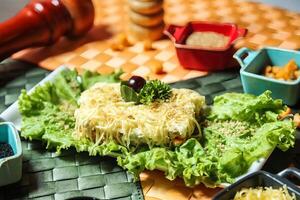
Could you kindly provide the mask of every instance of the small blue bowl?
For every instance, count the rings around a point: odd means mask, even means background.
[[[2,122],[4,123],[0,123],[0,142],[9,144],[12,148],[13,152],[12,156],[5,157],[0,159],[0,186],[8,185],[9,184],[14,183],[20,180],[22,175],[22,150],[20,138],[17,130],[13,125],[12,123],[6,122]]]
[[[276,99],[282,99],[285,104],[292,106],[298,102],[300,98],[300,79],[292,81],[288,81],[278,80],[271,78],[262,75],[264,70],[267,65],[276,66],[282,66],[282,67],[292,59],[294,59],[298,67],[300,67],[300,51],[282,49],[278,48],[266,47],[268,48],[263,48],[257,51],[253,51],[247,48],[241,48],[235,53],[233,57],[238,61],[241,66],[240,72],[243,88],[245,93],[251,93],[249,94],[259,95],[265,91],[269,89],[272,93],[272,97]]]

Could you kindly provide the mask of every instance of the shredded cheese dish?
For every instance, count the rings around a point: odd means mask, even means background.
[[[233,200],[296,200],[295,194],[290,195],[286,187],[287,186],[284,186],[277,189],[273,189],[272,187],[267,187],[261,188],[263,187],[253,188],[245,188],[238,192],[235,196]]]
[[[142,144],[146,144],[150,146],[165,146],[172,145],[179,140],[183,142],[187,139],[190,138],[197,128],[200,134],[200,129],[197,120],[199,116],[201,109],[205,103],[205,98],[194,91],[187,89],[172,89],[172,95],[166,102],[158,101],[152,103],[148,105],[141,104],[137,105],[132,102],[124,102],[120,93],[120,84],[116,83],[98,83],[82,93],[79,102],[79,107],[75,112],[76,123],[75,128],[75,138],[89,138],[97,144],[113,140],[120,144],[128,146],[133,143],[136,146]]]

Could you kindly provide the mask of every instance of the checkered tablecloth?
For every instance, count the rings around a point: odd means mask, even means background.
[[[127,0],[93,0],[96,11],[95,27],[84,37],[78,40],[69,40],[64,38],[56,44],[52,46],[21,51],[13,56],[16,58],[32,62],[48,69],[53,69],[61,65],[65,65],[71,68],[75,68],[79,70],[86,69],[101,72],[110,72],[118,68],[123,68],[126,73],[124,77],[128,77],[133,74],[162,79],[167,82],[171,82],[205,75],[205,72],[184,69],[179,64],[174,49],[173,45],[167,38],[153,43],[155,50],[149,51],[144,51],[141,43],[135,45],[122,51],[113,51],[110,47],[110,40],[114,35],[123,31],[127,23]],[[283,48],[296,49],[300,48],[300,14],[258,3],[250,2],[243,0],[164,0],[165,20],[167,24],[175,24],[182,25],[189,21],[201,20],[221,22],[229,22],[234,23],[249,30],[246,38],[239,40],[234,47],[239,48],[244,46],[255,49],[265,46],[274,46]],[[148,64],[153,58],[162,62],[165,74],[157,75],[151,71]]]

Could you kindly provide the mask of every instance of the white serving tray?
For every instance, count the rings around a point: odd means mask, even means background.
[[[19,131],[20,131],[21,127],[21,116],[18,110],[18,101],[17,101],[14,103],[3,112],[0,114],[0,118],[1,118],[5,121],[12,122]],[[251,173],[258,171],[262,168],[265,163],[267,159],[266,158],[262,158],[254,162],[245,174],[240,176],[236,178],[236,181]],[[44,84],[44,83],[49,81],[53,81],[56,75],[68,68],[61,66],[55,70],[46,77],[30,90],[29,92],[33,92],[36,87],[36,86]],[[227,183],[223,183],[218,186],[223,188],[228,186],[231,184]],[[270,156],[269,154],[268,157]]]
[[[21,116],[18,109],[18,101],[17,101],[15,102],[0,114],[0,118],[1,118],[5,121],[12,122],[19,131],[21,128]],[[31,89],[30,90],[29,92],[31,92],[39,85],[41,85],[49,81],[53,81],[55,76],[67,68],[63,66],[61,66],[52,72],[46,77]]]

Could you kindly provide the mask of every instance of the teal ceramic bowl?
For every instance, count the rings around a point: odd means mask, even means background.
[[[272,97],[276,99],[282,99],[284,103],[291,106],[296,105],[300,98],[300,79],[292,81],[286,81],[273,79],[262,75],[264,70],[267,65],[276,66],[283,66],[287,63],[292,59],[294,59],[298,67],[300,67],[300,52],[298,51],[281,49],[277,48],[267,47],[268,48],[263,48],[257,51],[253,51],[247,48],[241,48],[235,53],[233,57],[238,61],[241,66],[240,72],[243,88],[245,93],[251,93],[249,94],[259,95],[265,91],[269,89],[272,93]]]
[[[22,175],[22,150],[20,138],[17,130],[13,125],[12,123],[4,122],[0,124],[0,142],[9,144],[12,148],[13,152],[13,155],[7,157],[1,158],[0,159],[0,186],[8,185],[9,184],[14,183],[20,180]]]

